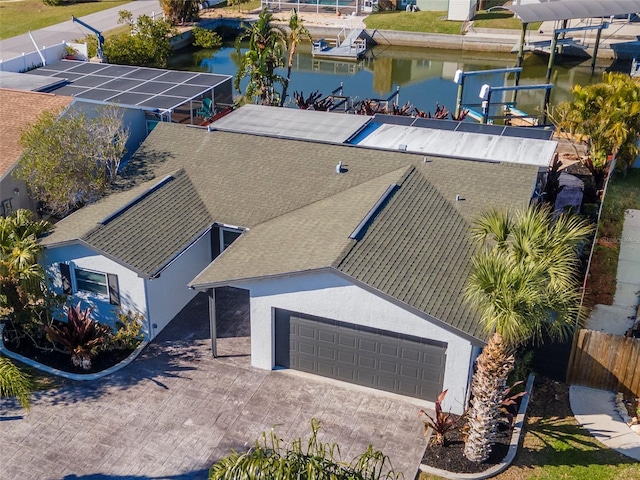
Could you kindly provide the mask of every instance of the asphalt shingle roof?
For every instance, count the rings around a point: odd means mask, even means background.
[[[539,168],[529,165],[467,161],[350,146],[291,140],[191,128],[173,124],[159,124],[140,148],[128,166],[139,185],[90,205],[59,222],[42,244],[48,247],[80,241],[150,276],[215,222],[249,229],[190,284],[202,288],[291,273],[327,269],[346,276],[445,323],[465,334],[482,339],[476,317],[465,307],[461,295],[468,269],[469,252],[468,227],[486,209],[525,206],[531,197]],[[400,185],[375,212],[357,241],[348,237],[392,184]],[[120,212],[123,207],[168,175],[175,177]],[[116,211],[114,218],[102,225],[97,222]],[[344,173],[336,173],[337,161],[343,161]]]
[[[58,113],[71,104],[74,98],[43,93],[27,92],[0,88],[0,179],[8,172],[18,160],[24,151],[19,142],[22,132],[35,123],[43,112],[50,110]]]
[[[446,319],[447,323],[458,329],[477,337],[482,337],[482,333],[478,327],[476,315],[472,314],[462,300],[462,291],[468,275],[469,258],[473,250],[468,234],[468,224],[456,209],[431,183],[424,174],[414,169],[406,180],[389,200],[387,204],[371,224],[366,233],[336,265],[340,271],[402,302],[439,319]]]
[[[100,219],[101,223],[84,237],[85,241],[100,251],[105,252],[132,267],[144,275],[152,276],[160,271],[165,265],[212,225],[213,221],[183,169],[166,178],[163,184],[148,193],[111,219]]]

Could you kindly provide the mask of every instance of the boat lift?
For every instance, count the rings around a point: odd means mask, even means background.
[[[455,111],[454,115],[457,119],[461,113],[465,78],[469,76],[482,75],[515,73],[518,76],[522,70],[522,67],[515,67],[511,68],[505,68],[465,72],[459,69],[455,72],[454,81],[458,86]],[[470,117],[481,122],[482,114],[469,108],[466,108]]]
[[[487,84],[484,84],[481,89],[479,96],[482,100],[482,118],[481,123],[486,124],[489,120],[489,111],[491,104],[491,97],[493,92],[516,91],[526,90],[545,89],[545,101],[542,124],[546,125],[548,113],[548,105],[550,92],[554,85],[552,84],[530,85],[493,87]],[[507,103],[505,105],[513,111],[516,110],[514,104]]]
[[[99,63],[102,63],[106,62],[103,49],[104,42],[104,38],[100,31],[99,31],[88,24],[72,15],[72,22],[78,23],[91,31],[96,35],[97,41],[97,46],[96,57]]]

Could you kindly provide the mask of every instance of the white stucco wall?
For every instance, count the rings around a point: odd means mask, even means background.
[[[275,366],[274,339],[275,326],[272,317],[272,308],[279,308],[356,324],[442,341],[448,343],[443,389],[448,389],[445,405],[446,409],[461,414],[465,404],[470,367],[473,351],[473,347],[469,341],[406,310],[336,275],[329,273],[317,273],[308,275],[266,280],[238,286],[249,290],[251,299],[251,345],[252,365],[259,368],[271,369]]]
[[[82,245],[70,245],[61,247],[44,249],[42,262],[53,287],[58,293],[62,293],[62,281],[58,264],[61,262],[70,264],[73,277],[73,267],[104,273],[117,274],[121,304],[119,308],[123,311],[138,311],[147,319],[147,307],[144,290],[144,281],[136,273]],[[117,306],[109,304],[109,297],[83,292],[77,292],[74,284],[74,293],[71,300],[74,305],[80,300],[83,309],[90,305],[93,310],[92,318],[102,323],[114,324]]]
[[[196,295],[198,291],[187,288],[187,284],[211,262],[211,242],[210,233],[207,233],[178,258],[155,279],[145,280],[147,291],[147,299],[149,307],[149,318],[152,329],[151,338],[155,337],[192,298]]]
[[[477,0],[449,0],[449,4],[447,14],[447,19],[454,21],[463,21],[470,20],[473,16],[476,10]]]

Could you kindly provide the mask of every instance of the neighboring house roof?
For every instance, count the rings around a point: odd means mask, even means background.
[[[74,98],[41,93],[20,91],[0,88],[0,178],[4,177],[13,167],[24,151],[19,142],[22,132],[35,123],[43,112],[49,110],[60,111],[70,105]]]
[[[469,226],[482,210],[526,205],[531,197],[538,171],[536,166],[458,160],[400,152],[190,128],[161,122],[153,131],[129,163],[143,183],[126,192],[116,193],[63,219],[42,243],[49,248],[79,241],[147,275],[165,265],[214,222],[250,228],[190,284],[200,288],[318,270],[331,270],[470,336],[482,339],[475,316],[466,309],[461,298],[471,250],[467,235]],[[342,173],[335,172],[338,161],[343,161]],[[175,179],[155,185],[171,174]],[[145,197],[136,197],[156,185]]]

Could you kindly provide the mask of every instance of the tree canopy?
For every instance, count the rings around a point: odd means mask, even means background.
[[[90,117],[76,110],[70,110],[61,116],[52,111],[45,111],[33,125],[22,133],[20,142],[24,150],[14,174],[19,179],[25,181],[33,198],[44,203],[54,214],[63,215],[80,206],[94,201],[102,195],[116,177],[122,158],[126,151],[125,146],[130,131],[124,126],[121,111],[114,106],[96,107],[96,116]]]
[[[490,334],[498,332],[507,344],[514,346],[528,340],[541,341],[545,333],[556,339],[566,338],[574,329],[579,312],[580,289],[579,270],[579,247],[590,237],[592,226],[578,215],[562,214],[556,218],[549,207],[532,205],[526,209],[511,213],[504,211],[491,211],[481,216],[472,229],[473,240],[481,246],[472,259],[471,270],[466,289],[466,298],[479,313],[486,332]]]
[[[243,32],[236,38],[236,49],[240,58],[238,71],[235,77],[234,86],[241,93],[240,84],[243,79],[248,77],[248,83],[244,92],[244,102],[276,106],[280,106],[280,93],[278,87],[283,88],[285,80],[280,74],[276,73],[276,69],[284,66],[284,57],[287,43],[285,30],[279,26],[272,24],[273,16],[265,7],[260,13],[258,20],[252,23],[243,25]],[[241,53],[242,43],[246,39],[250,43],[245,53]]]
[[[177,32],[170,22],[161,18],[153,19],[146,15],[142,15],[134,22],[130,12],[124,10],[120,12],[119,23],[129,23],[129,31],[116,36],[106,38],[104,46],[104,54],[110,63],[143,66],[157,67],[161,68],[166,67],[168,58],[174,52],[169,39]]]
[[[608,168],[611,156],[615,155],[625,169],[633,164],[638,154],[637,140],[640,136],[640,81],[620,73],[607,72],[603,74],[603,82],[584,86],[576,85],[572,87],[573,100],[558,104],[552,115],[560,130],[571,134],[579,141],[586,143],[588,147],[589,161],[588,165],[595,175],[602,177]],[[595,178],[601,184],[602,178]]]

